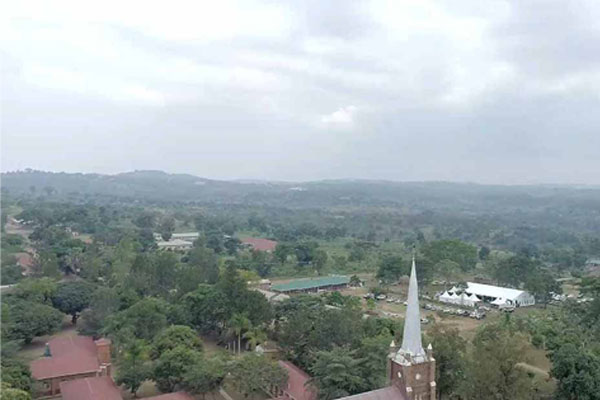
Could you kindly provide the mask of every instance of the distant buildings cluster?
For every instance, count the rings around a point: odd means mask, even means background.
[[[173,251],[183,251],[191,249],[193,246],[193,242],[197,240],[201,235],[197,232],[189,232],[185,233],[173,233],[171,237],[168,241],[164,241],[160,233],[154,233],[154,237],[157,243],[158,248]],[[273,252],[277,245],[277,241],[267,239],[247,237],[240,239],[242,246],[258,251]],[[223,235],[227,238],[231,238],[229,235]]]

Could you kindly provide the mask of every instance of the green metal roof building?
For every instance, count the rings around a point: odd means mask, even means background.
[[[287,283],[273,285],[271,288],[272,291],[288,293],[289,292],[301,292],[316,291],[320,289],[327,289],[342,288],[347,286],[350,280],[347,276],[331,276],[329,277],[325,277],[295,280]]]

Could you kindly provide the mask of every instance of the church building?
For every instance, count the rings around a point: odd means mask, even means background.
[[[431,344],[425,350],[422,345],[421,332],[421,326],[415,261],[413,256],[408,292],[407,307],[402,344],[398,349],[393,341],[390,347],[390,352],[388,356],[388,386],[384,388],[341,398],[345,400],[436,400],[436,390],[435,373],[436,367]]]

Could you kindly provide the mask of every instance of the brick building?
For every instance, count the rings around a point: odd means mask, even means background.
[[[56,337],[48,342],[44,357],[33,361],[30,365],[32,376],[35,380],[41,383],[42,391],[42,396],[56,396],[61,390],[61,382],[69,381],[84,378],[89,378],[101,376],[110,376],[111,368],[110,346],[111,342],[107,338],[94,341],[91,337],[81,336]]]

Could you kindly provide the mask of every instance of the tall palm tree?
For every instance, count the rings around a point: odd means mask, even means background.
[[[242,352],[241,351],[241,337],[243,332],[247,331],[250,327],[250,322],[246,315],[242,313],[234,313],[229,322],[230,330],[237,336],[238,340],[238,353]]]
[[[258,344],[265,343],[267,339],[267,335],[262,328],[257,326],[258,327],[253,327],[248,330],[243,336],[246,340],[247,339],[251,349],[254,350]]]

